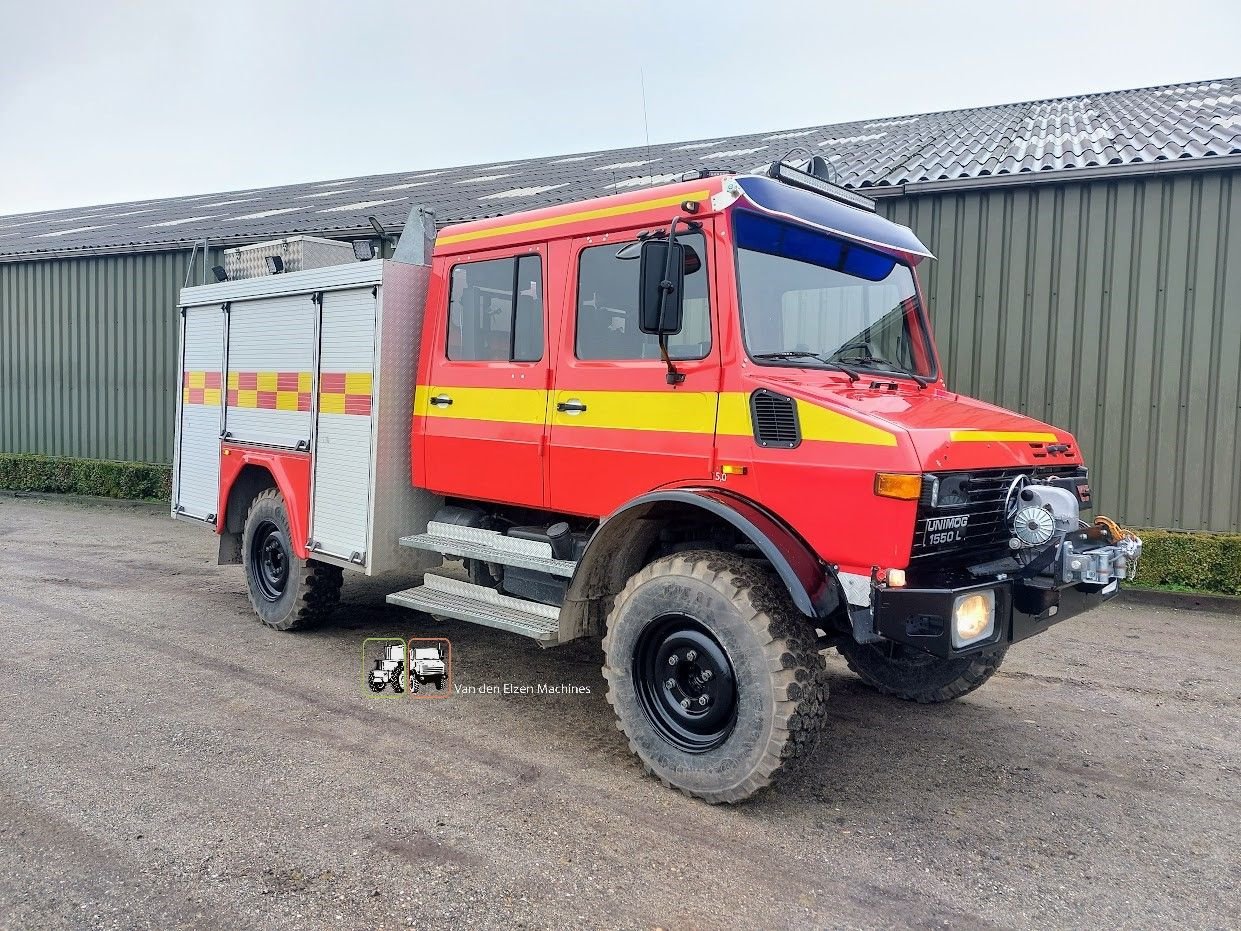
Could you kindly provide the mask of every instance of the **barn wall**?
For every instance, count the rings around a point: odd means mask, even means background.
[[[923,265],[927,293],[949,387],[1073,430],[1088,456],[1098,507],[1132,525],[1225,531],[1241,531],[1241,386],[1241,230],[1233,230],[1232,219],[1241,218],[1241,171],[1218,171],[1066,184],[1046,184],[884,199],[880,211],[916,230],[938,258]]]

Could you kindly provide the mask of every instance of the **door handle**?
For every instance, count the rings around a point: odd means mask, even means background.
[[[577,399],[570,399],[570,400],[557,403],[556,407],[558,412],[573,414],[578,414],[586,411],[587,407],[584,403]]]
[[[440,394],[429,399],[429,404],[439,407],[447,407],[452,405],[453,401],[451,397],[445,394]]]

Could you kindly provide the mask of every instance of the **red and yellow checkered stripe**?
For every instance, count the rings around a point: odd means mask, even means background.
[[[312,372],[229,372],[228,377],[227,406],[235,408],[293,411],[309,411],[311,406]]]
[[[183,390],[182,399],[184,404],[219,406],[221,399],[221,374],[217,371],[186,371],[183,376]]]
[[[371,372],[322,372],[320,378],[319,413],[370,416],[372,408],[373,379]]]
[[[227,405],[232,408],[296,411],[310,412],[313,379],[311,372],[229,372],[227,382]],[[370,416],[372,409],[373,377],[371,372],[323,372],[320,377],[319,400],[321,413]],[[217,406],[221,403],[221,376],[220,372],[186,371],[183,377],[183,403]]]

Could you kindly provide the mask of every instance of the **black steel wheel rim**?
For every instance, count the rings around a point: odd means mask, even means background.
[[[634,651],[633,676],[639,702],[658,733],[675,747],[689,753],[705,753],[718,747],[726,741],[736,722],[738,698],[734,670],[725,650],[705,626],[687,615],[671,614],[655,618],[640,634]]]
[[[272,521],[264,520],[257,528],[252,538],[250,555],[256,583],[263,597],[270,602],[275,602],[283,595],[288,581],[291,562],[291,551],[287,536],[279,526]]]

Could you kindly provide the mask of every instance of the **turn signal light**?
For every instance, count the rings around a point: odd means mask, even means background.
[[[922,480],[921,475],[915,474],[893,473],[877,473],[875,478],[874,489],[876,495],[901,500],[917,500],[921,494]]]

